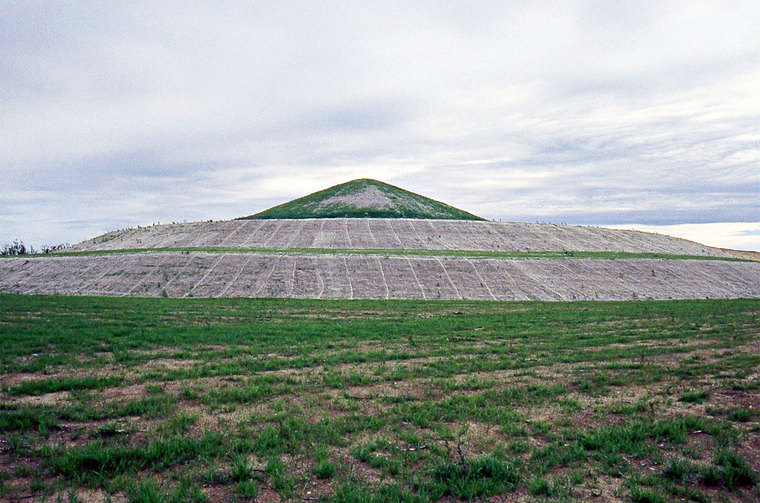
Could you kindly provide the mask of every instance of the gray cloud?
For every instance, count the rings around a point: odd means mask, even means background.
[[[0,149],[5,190],[0,195],[0,244],[18,237],[34,243],[77,241],[113,228],[154,222],[235,217],[356,177],[376,177],[494,219],[558,221],[599,224],[757,221],[760,214],[760,184],[756,92],[760,11],[755,2],[598,2],[484,2],[448,5],[430,2],[345,3],[341,2],[235,3],[141,2],[7,3],[0,5]]]

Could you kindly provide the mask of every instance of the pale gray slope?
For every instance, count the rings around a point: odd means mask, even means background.
[[[254,220],[169,224],[110,232],[74,246],[69,251],[85,251],[150,248],[215,247],[272,248],[400,249],[502,251],[578,251],[646,253],[731,257],[728,252],[686,240],[658,234],[593,227],[531,223],[408,219],[302,219],[298,220]]]
[[[0,259],[0,291],[27,294],[199,297],[234,297],[375,298],[521,300],[608,300],[760,297],[760,263],[707,260],[617,259],[498,259],[447,257],[427,257],[237,253],[165,253]]]

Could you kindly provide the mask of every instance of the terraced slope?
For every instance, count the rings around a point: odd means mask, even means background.
[[[482,218],[440,202],[389,184],[370,179],[358,179],[322,190],[242,219],[293,219],[316,218],[397,218],[466,220],[483,220]]]
[[[246,297],[448,299],[508,300],[608,300],[760,297],[760,263],[705,260],[568,258],[523,259],[428,256],[277,253],[184,253],[156,252],[50,257],[33,259],[17,258],[0,260],[0,292],[27,294],[193,297]]]
[[[652,253],[675,255],[733,257],[731,253],[690,241],[659,234],[589,227],[515,222],[511,223],[407,219],[341,219],[326,219],[205,222],[161,225],[111,232],[74,246],[69,251],[127,250],[142,249],[185,248],[303,249],[382,250],[465,250],[504,252],[582,251],[595,252]]]

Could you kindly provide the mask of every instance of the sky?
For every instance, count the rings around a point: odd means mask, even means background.
[[[273,2],[91,2],[80,0],[67,2],[0,2],[0,229],[0,245],[18,239],[32,245],[74,243],[114,229],[164,222],[236,218],[357,177],[377,178],[494,220],[566,223],[660,230],[717,246],[760,250],[760,3],[755,1],[495,2],[335,1]]]

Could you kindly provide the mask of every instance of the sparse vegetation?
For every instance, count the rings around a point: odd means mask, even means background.
[[[751,501],[757,498],[760,431],[756,406],[760,394],[758,300],[633,302],[531,303],[385,301],[324,301],[257,299],[160,299],[0,295],[0,499],[151,501],[165,502],[250,501],[256,498],[350,502],[488,500],[494,496],[529,501],[615,500],[630,501]]]
[[[62,243],[64,244],[44,245],[42,246],[41,250],[43,254],[47,254],[59,252],[69,247],[69,243]]]

